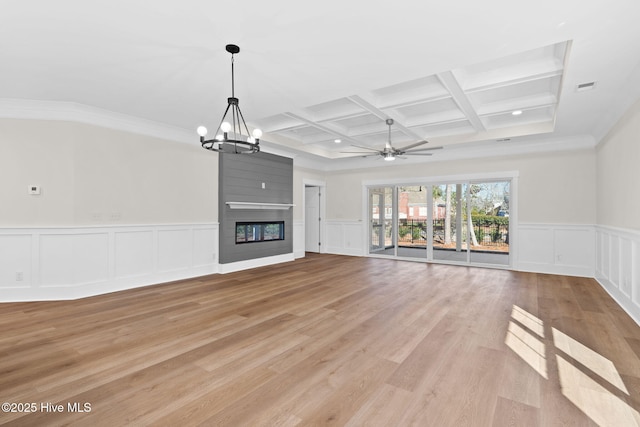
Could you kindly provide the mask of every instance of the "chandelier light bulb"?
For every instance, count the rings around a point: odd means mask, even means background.
[[[247,136],[247,142],[250,143],[255,143],[255,138],[253,136],[249,136],[248,138]]]
[[[199,136],[203,137],[207,135],[207,128],[203,126],[199,126],[197,129],[197,132]]]
[[[260,129],[257,128],[253,130],[252,134],[255,139],[260,139],[262,137],[263,133]]]
[[[220,134],[218,134],[215,139],[218,141],[222,141],[224,140],[224,136]]]
[[[226,133],[230,131],[231,129],[231,124],[228,122],[223,122],[220,127],[221,130]]]

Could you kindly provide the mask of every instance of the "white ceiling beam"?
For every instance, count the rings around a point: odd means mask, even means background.
[[[449,72],[438,73],[436,76],[452,95],[454,101],[467,118],[477,132],[486,130],[479,116],[452,72],[448,71]]]

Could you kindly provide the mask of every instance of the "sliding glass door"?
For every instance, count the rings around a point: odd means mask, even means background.
[[[390,255],[395,256],[395,240],[393,230],[393,214],[394,208],[393,197],[394,187],[386,186],[388,187],[375,187],[369,189],[369,253],[381,255]]]
[[[470,262],[480,264],[509,265],[509,253],[510,185],[510,181],[496,181],[494,182],[478,182],[470,183],[469,192],[469,201],[470,213],[468,220],[471,246],[470,257]]]
[[[439,261],[468,262],[467,234],[467,218],[466,196],[468,185],[459,183],[439,184],[433,186],[433,247],[433,259]]]
[[[509,219],[510,211],[511,180],[479,181],[463,181],[444,183],[426,183],[422,185],[393,185],[368,188],[369,196],[369,253],[408,259],[419,259],[447,263],[505,266],[510,265],[509,255],[510,233]]]
[[[428,218],[427,195],[428,189],[424,186],[398,186],[396,195],[397,215],[396,220],[397,228],[397,255],[401,257],[410,258],[427,258],[427,224]]]

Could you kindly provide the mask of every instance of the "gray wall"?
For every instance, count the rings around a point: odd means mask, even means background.
[[[289,203],[293,203],[293,159],[261,152],[254,154],[219,154],[219,211],[220,233],[219,263],[223,264],[289,253],[293,253],[293,209],[281,210],[230,209],[226,202]],[[285,221],[284,240],[237,244],[235,242],[235,223],[249,221]]]

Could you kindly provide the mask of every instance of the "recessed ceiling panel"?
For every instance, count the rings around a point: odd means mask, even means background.
[[[434,101],[418,103],[395,108],[394,110],[404,118],[407,126],[412,126],[420,124],[434,123],[444,121],[448,121],[465,118],[464,114],[459,108],[453,98],[449,97]]]
[[[435,75],[425,77],[372,91],[377,104],[381,108],[387,108],[402,104],[412,103],[418,101],[436,99],[449,96],[449,92]]]
[[[437,137],[455,135],[460,135],[472,133],[476,131],[475,129],[468,120],[456,120],[458,121],[444,122],[423,126],[413,127],[410,129],[421,135],[426,139]]]
[[[386,132],[384,132],[353,138],[361,145],[370,147],[378,149],[382,149],[385,145],[389,138],[389,134],[387,130]],[[397,146],[401,146],[410,142],[414,142],[414,140],[405,134],[401,132],[396,130],[392,130],[391,135],[391,139],[392,145]]]
[[[336,100],[331,101],[311,106],[305,108],[305,111],[309,113],[309,117],[313,120],[319,122],[327,120],[332,120],[338,118],[362,114],[366,112],[363,108],[359,106],[347,98],[341,98]]]
[[[509,127],[527,126],[534,123],[549,122],[553,122],[555,111],[555,106],[550,106],[527,110],[523,110],[522,114],[515,116],[511,113],[506,113],[486,116],[482,117],[482,121],[487,129],[495,129]]]
[[[300,141],[304,144],[311,144],[322,141],[331,140],[335,138],[332,134],[324,131],[313,126],[308,125],[306,126],[302,126],[285,131],[281,132],[284,136]]]
[[[276,115],[260,119],[256,121],[252,121],[251,124],[256,127],[261,129],[265,132],[276,132],[286,130],[303,125],[303,122],[297,119],[285,114]]]
[[[392,129],[392,143],[399,146],[416,142],[424,138],[447,138],[447,144],[455,144],[459,135],[459,142],[469,142],[470,135],[479,140],[490,138],[487,133],[497,129],[505,136],[547,132],[553,129],[569,42],[561,42],[509,56],[417,78],[361,93],[347,94],[341,98],[297,109],[295,113],[286,113],[264,120],[264,128],[272,135],[279,133],[302,144],[316,144],[334,152],[333,142],[337,137],[347,142],[369,147],[383,147],[388,137],[385,119],[390,117],[396,121]],[[512,115],[517,110],[523,111],[521,115]]]
[[[560,75],[555,76],[531,80],[524,82],[496,87],[484,90],[471,91],[468,95],[469,99],[477,109],[487,104],[501,102],[507,100],[539,96],[540,95],[551,95],[555,97],[559,92],[561,79]]]
[[[503,85],[507,82],[515,82],[529,79],[540,76],[550,76],[562,74],[568,42],[563,42],[547,46],[502,58],[454,70],[453,72],[464,91],[468,91],[476,89]]]

